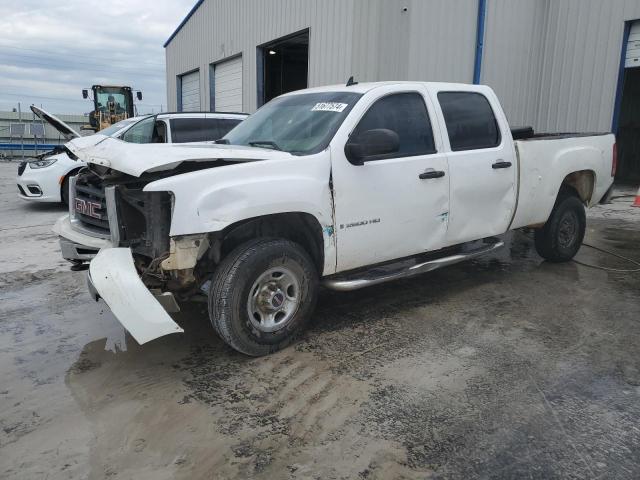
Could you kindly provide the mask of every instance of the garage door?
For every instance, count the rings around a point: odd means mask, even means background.
[[[200,87],[199,70],[191,73],[183,75],[181,78],[181,104],[182,106],[181,111],[201,111],[200,100]]]
[[[640,21],[635,21],[631,26],[629,38],[627,45],[625,66],[626,68],[635,67],[640,67]]]
[[[214,67],[214,74],[215,78],[214,91],[215,95],[213,105],[215,111],[224,112],[241,112],[243,108],[242,105],[242,58],[238,57],[230,60],[218,63]]]

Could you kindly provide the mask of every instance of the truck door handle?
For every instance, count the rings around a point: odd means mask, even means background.
[[[440,178],[445,176],[445,172],[443,171],[438,171],[431,169],[420,174],[419,175],[419,179],[429,179]]]
[[[508,168],[512,166],[512,163],[508,161],[505,161],[499,160],[492,164],[492,168],[495,169],[497,169]]]

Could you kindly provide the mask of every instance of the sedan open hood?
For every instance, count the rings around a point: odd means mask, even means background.
[[[34,105],[31,105],[30,108],[34,114],[51,125],[63,135],[66,140],[71,140],[80,137],[81,135],[67,124],[55,116],[39,108]]]
[[[146,172],[168,170],[175,168],[183,162],[199,162],[232,159],[238,161],[285,159],[293,157],[290,153],[263,148],[216,144],[212,142],[193,144],[139,144],[129,143],[109,137],[95,145],[85,147],[79,146],[74,141],[65,146],[82,161],[106,167],[137,177]]]

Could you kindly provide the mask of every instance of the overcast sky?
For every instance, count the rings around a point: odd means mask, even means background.
[[[165,58],[163,44],[193,6],[196,0],[111,0],[103,1],[81,0],[3,0],[0,18],[0,110],[12,110],[21,102],[23,112],[29,111],[28,107],[32,102],[54,113],[85,113],[92,110],[91,101],[82,99],[81,90],[95,84],[128,85],[143,92],[143,101],[138,103],[138,112],[143,113],[160,110],[161,104],[166,110]]]

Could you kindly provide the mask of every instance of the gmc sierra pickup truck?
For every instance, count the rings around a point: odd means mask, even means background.
[[[351,84],[301,90],[275,98],[213,145],[134,145],[111,137],[89,148],[68,147],[89,165],[76,181],[103,185],[112,248],[103,248],[89,265],[89,289],[96,300],[102,297],[116,317],[139,343],[182,330],[166,312],[179,309],[178,302],[206,294],[212,328],[232,347],[251,356],[265,355],[289,344],[311,318],[319,286],[340,290],[350,290],[423,273],[489,252],[504,246],[500,236],[511,229],[535,228],[535,247],[541,256],[551,262],[569,261],[580,247],[585,231],[585,208],[604,199],[611,188],[616,162],[613,134],[534,134],[531,129],[511,130],[495,93],[486,86],[445,83],[394,82]]]

